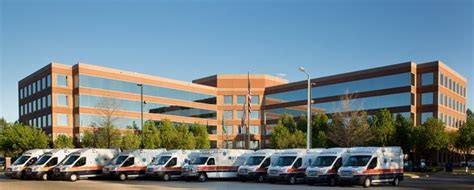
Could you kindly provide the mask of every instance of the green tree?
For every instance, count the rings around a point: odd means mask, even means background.
[[[128,130],[126,131],[125,131],[122,137],[121,145],[120,148],[124,150],[135,149],[139,148],[141,143],[141,138],[132,130]]]
[[[396,131],[393,118],[392,117],[392,113],[387,109],[382,109],[375,114],[370,121],[371,127],[372,132],[374,137],[372,143],[373,145],[378,146],[383,146],[392,145],[394,140],[394,138]]]
[[[277,149],[281,149],[288,148],[289,146],[289,139],[291,139],[291,135],[288,128],[284,126],[279,124],[273,128],[270,138],[270,143],[273,148]]]
[[[49,144],[49,137],[40,129],[29,126],[24,125],[17,123],[12,124],[7,124],[4,128],[0,133],[0,147],[4,152],[6,156],[14,157],[18,156],[26,150],[48,148]]]
[[[178,138],[178,133],[175,127],[173,127],[173,125],[171,121],[167,119],[165,119],[161,121],[159,129],[160,131],[161,143],[161,147],[169,149],[173,149],[178,146],[176,144],[176,143],[179,137]]]
[[[301,131],[305,133],[307,132],[307,117],[305,115],[301,115],[296,122],[296,129]]]
[[[210,147],[210,140],[209,135],[207,131],[207,127],[204,125],[195,123],[190,129],[194,136],[196,144],[196,148],[199,149],[209,149]]]
[[[99,148],[119,148],[121,145],[121,134],[119,129],[118,129],[113,125],[109,124],[105,124],[100,127],[97,128],[96,133],[96,139],[97,139],[96,143],[96,147]]]
[[[95,135],[93,131],[85,131],[84,133],[83,131],[82,137],[80,141],[81,147],[86,148],[92,148],[96,147],[96,139]]]
[[[474,149],[474,120],[472,119],[468,119],[467,122],[462,125],[459,129],[457,133],[457,136],[454,142],[454,146],[462,152],[464,156],[464,160],[468,160],[468,156],[470,152]]]
[[[395,120],[394,124],[395,128],[394,140],[394,144],[400,146],[405,154],[406,153],[407,153],[414,148],[415,141],[416,135],[414,132],[415,128],[411,119],[404,118],[401,114],[397,114]]]
[[[292,134],[291,135],[288,141],[288,147],[286,148],[305,148],[306,146],[306,133],[305,133],[300,130],[294,130],[296,131]]]
[[[285,127],[292,133],[296,130],[297,130],[297,126],[292,115],[286,114],[282,114],[278,120],[278,121],[277,125],[281,125]]]
[[[361,146],[366,145],[372,140],[373,136],[369,127],[367,113],[363,111],[359,111],[359,106],[353,104],[351,95],[347,94],[341,98],[341,110],[337,112],[332,115],[332,120],[330,129],[328,133],[328,138],[335,146],[346,147]]]
[[[74,148],[73,139],[73,138],[66,135],[58,135],[55,140],[53,144],[54,148]]]
[[[415,128],[416,140],[415,142],[417,151],[427,158],[434,152],[444,149],[448,148],[449,137],[445,130],[445,126],[443,122],[437,119],[433,118],[429,118],[426,122],[419,126]]]
[[[177,138],[176,145],[175,149],[195,149],[196,145],[195,137],[194,137],[193,133],[190,132],[188,126],[185,124],[178,124],[180,125],[176,126],[176,130],[179,138]]]
[[[142,138],[144,138],[143,141],[143,147],[147,149],[155,149],[161,147],[161,137],[159,129],[156,126],[154,121],[146,121],[144,125],[144,128]]]
[[[322,113],[316,113],[316,114],[312,116],[312,147],[317,148],[326,148],[330,146],[330,143],[327,134],[329,130],[328,118],[326,114]]]

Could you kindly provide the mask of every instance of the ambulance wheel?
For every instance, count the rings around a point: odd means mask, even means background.
[[[186,182],[190,182],[192,180],[188,177],[183,177],[183,178]]]
[[[260,183],[262,183],[266,180],[265,179],[264,175],[259,175],[257,178],[257,182]]]
[[[393,186],[399,186],[400,180],[398,176],[396,177],[395,177],[392,183]]]
[[[121,173],[119,174],[119,178],[122,182],[123,181],[127,180],[127,175],[125,173]]]
[[[336,179],[334,177],[330,177],[328,181],[328,185],[331,186],[335,186],[336,184]]]
[[[25,180],[26,178],[26,174],[23,170],[20,175],[20,179]]]
[[[198,176],[198,181],[201,182],[205,182],[207,179],[207,175],[204,173],[200,173]]]
[[[47,173],[44,173],[41,175],[41,179],[44,181],[48,180],[48,174]]]
[[[162,180],[165,181],[169,181],[170,180],[170,176],[169,173],[165,173],[162,177]]]
[[[296,184],[297,180],[295,176],[290,176],[289,180],[289,184],[293,184],[291,185]]]
[[[370,177],[367,177],[364,179],[363,186],[364,187],[366,188],[371,186],[371,178]]]
[[[73,182],[77,181],[79,177],[78,176],[78,175],[74,173],[69,176],[69,181]]]

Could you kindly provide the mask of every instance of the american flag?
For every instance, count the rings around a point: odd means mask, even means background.
[[[248,74],[248,92],[247,96],[248,108],[248,112],[249,116],[252,110],[251,104],[252,104],[251,88],[251,85],[249,77],[249,72]]]

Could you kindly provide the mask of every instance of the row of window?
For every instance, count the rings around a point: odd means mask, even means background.
[[[51,107],[51,95],[47,95],[31,101],[22,105],[20,105],[20,116],[21,116],[41,110],[48,107]]]
[[[36,127],[45,128],[43,127],[48,127],[52,126],[52,116],[53,115],[50,114],[46,115],[34,118],[27,121],[28,125]]]
[[[143,94],[149,96],[153,96],[172,99],[210,104],[216,104],[216,96],[212,95],[194,92],[163,87],[144,84],[143,87]],[[122,92],[138,94],[141,94],[141,87],[136,84],[138,83],[117,80],[99,77],[86,75],[79,75],[79,86],[82,87],[92,88]]]
[[[229,105],[230,105],[234,104],[233,97],[235,96],[229,95],[225,95],[224,98],[224,104]],[[246,95],[238,95],[237,98],[237,104],[245,104],[247,100],[246,101],[247,97]],[[258,104],[260,103],[260,99],[258,95],[252,95],[251,102],[253,104]]]
[[[26,98],[49,87],[51,87],[51,75],[48,75],[44,77],[43,78],[36,81],[19,89],[19,95],[20,99]]]
[[[223,118],[226,120],[233,120],[233,110],[227,110],[223,111]],[[259,119],[260,115],[260,111],[256,110],[252,110],[250,114],[250,119]],[[236,119],[240,119],[245,117],[244,113],[246,112],[243,110],[236,110]]]
[[[260,126],[255,126],[251,125],[249,128],[250,135],[251,134],[260,134]],[[229,135],[233,135],[234,133],[234,129],[233,131],[234,126],[226,126],[222,129],[224,129],[223,133]],[[238,126],[238,130],[237,134],[246,134],[246,126]]]
[[[389,75],[378,77],[333,84],[321,86],[317,86],[312,88],[312,98],[319,98],[342,95],[347,94],[364,92],[378,90],[401,87],[413,85],[413,78],[411,73],[401,73],[399,74]],[[307,89],[299,89],[290,91],[266,95],[265,100],[265,105],[269,105],[295,101],[306,100],[307,96]],[[429,81],[428,78],[424,80]]]
[[[449,89],[453,92],[461,96],[466,97],[466,87],[462,86],[461,84],[446,76],[447,75],[440,74],[439,79],[440,79],[439,82],[441,86],[445,86],[444,87]]]
[[[464,121],[454,117],[447,114],[444,114],[440,112],[439,115],[439,119],[441,119],[446,125],[447,126],[457,128],[461,127],[463,125]]]
[[[146,113],[150,113],[190,117],[200,118],[215,119],[217,114],[215,110],[202,109],[176,105],[161,104],[152,102],[147,102],[143,104],[143,111]],[[126,111],[141,112],[141,102],[132,100],[105,97],[83,94],[81,94],[77,100],[76,106],[84,107],[97,108],[102,108],[102,106],[111,106],[109,105],[102,105],[105,104],[112,104],[114,107],[114,109]],[[67,102],[67,96],[66,99]]]
[[[466,105],[461,102],[442,93],[440,93],[439,96],[439,104],[456,111],[458,112],[465,113],[466,111]]]
[[[238,141],[226,140],[228,141],[224,141],[225,147],[226,148],[232,149],[233,148],[245,148],[245,141]],[[258,149],[259,147],[259,141],[257,140],[251,140],[249,145],[250,147],[250,149]]]

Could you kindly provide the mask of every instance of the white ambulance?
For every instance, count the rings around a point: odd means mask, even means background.
[[[73,152],[80,150],[78,149],[69,149],[63,148],[65,149],[54,149],[50,151],[44,153],[34,164],[29,166],[26,168],[26,172],[27,178],[30,178],[46,180],[50,179],[53,173],[53,168],[57,165],[63,160],[70,154]]]
[[[274,183],[278,181],[284,181],[290,184],[295,184],[300,181],[304,181],[305,177],[305,170],[323,149],[311,149],[308,151],[305,149],[287,149],[280,153],[277,153],[278,157],[274,163],[273,161],[271,165],[268,169],[267,176],[268,174],[268,180],[270,183]]]
[[[198,156],[191,160],[190,164],[182,167],[182,171],[181,176],[187,181],[196,178],[201,182],[205,181],[209,178],[237,178],[237,173],[238,167],[244,163],[247,158],[253,151],[249,150],[229,149],[210,149],[208,150],[201,150]]]
[[[72,153],[67,156],[61,163],[54,167],[53,172],[53,178],[67,179],[71,181],[75,181],[81,178],[97,177],[101,175],[103,167],[111,160],[121,152],[117,149],[101,149],[90,148],[86,149],[82,149],[78,151]]]
[[[146,174],[146,169],[147,165],[151,163],[155,157],[167,149],[130,149],[132,150],[125,151],[120,153],[111,160],[102,170],[102,176],[107,177],[113,178],[117,178],[123,181],[129,178],[144,177]]]
[[[403,176],[403,153],[401,147],[356,147],[348,149],[350,155],[346,161],[338,171],[339,178],[341,182],[349,182],[363,185],[364,187],[368,187],[373,184],[388,183],[398,186],[400,181],[404,179]]]
[[[306,182],[310,185],[317,183],[326,183],[331,186],[336,185],[338,179],[337,172],[338,170],[347,159],[349,155],[348,152],[348,148],[330,148],[322,151],[311,164],[306,170]]]
[[[25,172],[26,167],[31,165],[35,163],[41,155],[42,155],[46,152],[51,150],[49,149],[33,149],[25,152],[18,158],[14,161],[12,165],[6,168],[5,173],[6,176],[13,178],[19,178],[24,179],[26,176],[26,170]]]
[[[258,150],[250,155],[242,166],[240,166],[237,173],[238,177],[241,181],[251,180],[255,180],[260,183],[265,181],[267,174],[268,167],[270,166],[271,162],[277,158],[277,154],[274,153],[279,152],[279,150],[269,149],[260,149],[262,150]]]
[[[153,178],[157,177],[164,181],[168,181],[173,178],[181,178],[181,171],[182,167],[186,165],[195,157],[199,156],[199,150],[169,150],[158,155],[153,162],[148,165],[146,172],[147,176]]]

